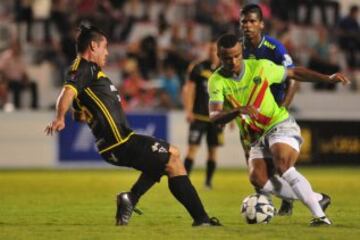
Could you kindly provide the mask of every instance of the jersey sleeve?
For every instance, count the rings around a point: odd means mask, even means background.
[[[294,65],[293,61],[291,57],[288,53],[286,49],[282,44],[278,44],[276,48],[275,55],[276,55],[276,59],[278,59],[279,63],[280,63],[286,67],[286,68],[290,68],[294,67]]]
[[[77,95],[82,92],[84,88],[85,88],[89,85],[93,78],[93,71],[90,66],[80,66],[77,70],[69,71],[67,76],[65,80],[65,87],[69,87],[75,91]]]
[[[209,100],[210,104],[211,102],[216,103],[223,103],[224,101],[223,87],[223,83],[220,78],[219,80],[216,76],[216,73],[209,78],[208,86]]]
[[[282,83],[284,82],[287,76],[287,74],[286,67],[282,65],[278,65],[273,62],[265,60],[264,62],[263,60],[263,66],[266,79],[269,81],[270,85],[273,83],[278,83],[276,84]]]

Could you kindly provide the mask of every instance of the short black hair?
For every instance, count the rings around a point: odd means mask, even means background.
[[[238,37],[234,34],[230,33],[226,33],[226,34],[221,35],[217,41],[217,47],[218,49],[223,48],[231,48],[235,46],[239,41]]]
[[[245,6],[244,5],[244,9],[243,7],[240,13],[240,15],[246,15],[251,13],[255,13],[260,21],[264,20],[263,19],[263,14],[261,9],[259,5],[255,4],[249,4]]]
[[[79,30],[79,34],[77,38],[76,45],[76,49],[78,53],[84,53],[87,49],[89,45],[90,45],[92,41],[99,42],[105,37],[106,39],[106,34],[95,26],[92,26],[80,25]]]

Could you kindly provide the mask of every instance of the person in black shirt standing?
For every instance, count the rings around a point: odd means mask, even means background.
[[[139,178],[130,191],[121,193],[117,197],[116,225],[127,225],[133,212],[137,210],[135,206],[142,195],[154,185],[164,175],[168,176],[169,189],[174,196],[188,211],[194,221],[193,226],[220,226],[218,219],[209,217],[204,208],[196,190],[190,182],[180,158],[179,150],[165,141],[151,137],[136,134],[127,124],[125,115],[121,106],[121,99],[116,88],[102,70],[108,54],[107,41],[106,35],[100,30],[95,27],[81,26],[79,35],[76,43],[78,55],[70,69],[64,86],[58,98],[56,108],[56,118],[44,129],[47,136],[65,129],[64,118],[72,103],[75,110],[75,118],[86,121],[96,139],[96,144],[100,154],[110,164],[134,168],[142,172]]]
[[[184,85],[182,95],[186,116],[186,120],[190,123],[188,139],[188,149],[184,164],[188,174],[191,172],[196,154],[202,138],[206,134],[208,153],[206,169],[206,175],[205,186],[210,189],[212,188],[212,178],[216,168],[217,152],[217,147],[223,144],[223,133],[222,128],[210,122],[208,106],[209,97],[207,89],[208,78],[209,78],[219,65],[219,60],[217,56],[216,46],[216,42],[209,42],[209,48],[208,59],[194,64],[190,65],[189,70],[188,79]]]

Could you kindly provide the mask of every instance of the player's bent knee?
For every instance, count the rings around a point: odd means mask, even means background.
[[[171,158],[176,158],[180,159],[180,152],[178,148],[174,146],[171,145],[169,151],[171,155]]]
[[[165,169],[166,171],[170,177],[182,175],[186,175],[186,171],[182,162],[180,159],[180,154],[178,149],[174,147],[173,147],[171,148],[170,149],[170,153],[171,153],[169,161],[167,164]]]

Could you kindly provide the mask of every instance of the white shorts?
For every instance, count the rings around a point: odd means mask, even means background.
[[[272,158],[272,155],[270,149],[273,144],[278,143],[284,143],[290,146],[299,153],[300,151],[301,145],[303,141],[301,134],[300,128],[296,122],[293,117],[290,116],[289,118],[278,124],[273,127],[267,134],[262,137],[255,143],[251,147],[249,154],[249,160],[256,159]]]

